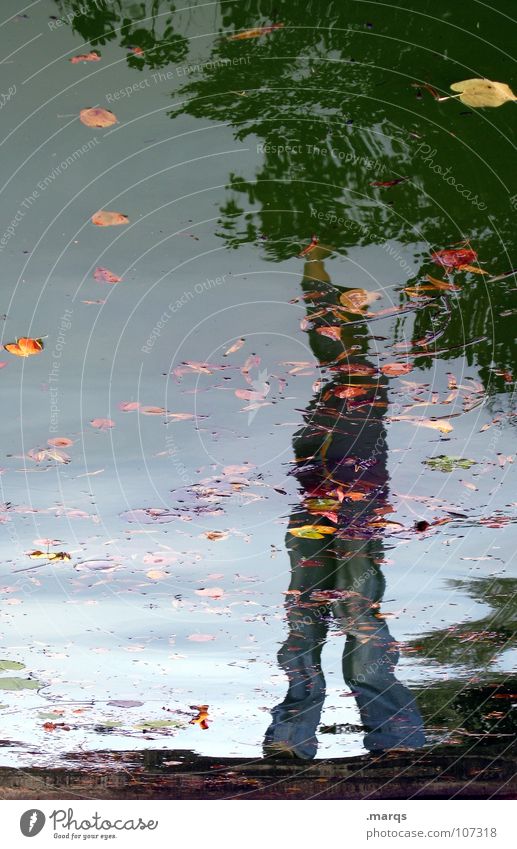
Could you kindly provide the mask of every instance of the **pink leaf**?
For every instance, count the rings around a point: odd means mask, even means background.
[[[105,282],[110,284],[114,284],[120,282],[122,278],[114,274],[106,268],[102,267],[97,267],[93,273],[94,279],[100,282]]]
[[[217,599],[224,597],[224,590],[219,587],[209,587],[207,588],[203,588],[195,591],[196,595]]]
[[[91,426],[97,429],[103,430],[107,430],[115,426],[115,422],[110,419],[106,418],[96,418],[90,421]]]
[[[196,633],[192,634],[187,638],[189,641],[201,643],[208,642],[216,639],[213,635],[206,634]]]

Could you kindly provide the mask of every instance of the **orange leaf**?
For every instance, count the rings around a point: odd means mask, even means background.
[[[369,292],[362,288],[358,288],[347,291],[341,294],[339,299],[341,304],[348,313],[360,314],[363,309],[381,297],[380,293],[374,292]]]
[[[460,291],[461,287],[455,285],[449,282],[444,281],[436,279],[429,275],[427,275],[426,278],[434,287],[440,290],[451,291]]]
[[[101,128],[111,126],[117,122],[117,118],[111,111],[98,107],[91,108],[85,108],[81,110],[79,115],[81,122],[87,126]]]
[[[233,34],[228,36],[228,40],[238,40],[253,39],[272,32],[283,27],[284,23],[276,23],[271,25],[263,27],[254,28]]]
[[[9,343],[3,346],[5,350],[14,355],[21,357],[27,357],[41,353],[44,347],[42,339],[35,339],[23,337],[18,339],[16,343]]]
[[[126,215],[119,212],[102,210],[100,210],[94,214],[91,219],[92,223],[98,226],[115,226],[129,223],[129,219]]]
[[[489,275],[489,272],[481,268],[466,264],[458,266],[458,270],[484,275]]]

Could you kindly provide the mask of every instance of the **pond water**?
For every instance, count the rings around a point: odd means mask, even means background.
[[[2,191],[3,346],[33,338],[32,350],[2,350],[1,674],[2,764],[53,764],[70,752],[168,747],[208,755],[261,757],[264,744],[314,756],[335,757],[398,746],[460,745],[472,737],[504,740],[514,734],[516,605],[514,416],[516,248],[513,223],[517,197],[509,179],[517,115],[515,102],[479,109],[447,96],[453,82],[482,77],[512,84],[510,1],[467,9],[441,0],[420,0],[412,11],[402,3],[285,2],[133,3],[122,0],[41,0],[28,6],[9,0],[2,5]],[[100,210],[119,213],[116,226],[97,226],[91,218]]]

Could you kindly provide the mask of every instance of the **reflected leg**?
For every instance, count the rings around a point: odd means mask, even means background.
[[[321,667],[321,653],[326,637],[328,626],[328,604],[314,601],[310,595],[317,590],[331,589],[334,585],[336,564],[331,543],[325,540],[298,539],[288,533],[287,542],[292,568],[290,585],[286,605],[288,635],[278,654],[279,664],[286,674],[289,682],[288,692],[283,702],[272,709],[272,722],[265,735],[264,754],[285,754],[307,759],[313,758],[317,750],[316,733],[325,697],[325,681]]]
[[[333,612],[343,632],[347,634],[343,657],[343,671],[345,682],[353,691],[360,711],[362,722],[367,730],[364,742],[365,748],[374,751],[396,748],[418,748],[425,744],[422,718],[412,694],[395,676],[394,671],[399,658],[397,646],[384,619],[379,616],[378,610],[385,588],[385,581],[377,561],[382,557],[382,545],[378,540],[335,540],[340,567],[336,575],[336,586],[344,592],[344,597],[333,604]]]

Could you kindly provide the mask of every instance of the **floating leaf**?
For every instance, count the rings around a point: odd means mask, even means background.
[[[205,531],[202,535],[211,541],[217,541],[226,539],[229,535],[229,531]]]
[[[310,539],[322,539],[326,535],[335,533],[335,528],[332,528],[325,525],[312,525],[305,525],[295,528],[289,528],[289,533],[296,537]]]
[[[109,110],[99,107],[95,107],[91,108],[85,108],[81,110],[79,116],[82,123],[89,127],[103,128],[111,126],[117,122],[116,116]]]
[[[145,415],[163,415],[167,414],[167,410],[163,407],[151,406],[140,406],[140,412]]]
[[[134,700],[112,700],[107,703],[110,706],[125,708],[130,708],[142,706],[145,702]]]
[[[508,102],[517,100],[516,96],[507,84],[486,79],[474,78],[451,84],[450,89],[456,92],[460,92],[459,99],[466,105],[474,108],[493,107],[498,107]]]
[[[439,455],[439,456],[428,458],[422,461],[423,463],[433,469],[448,473],[457,468],[467,470],[472,466],[476,464],[476,461],[465,458],[453,456]]]
[[[50,561],[58,560],[61,561],[71,561],[71,555],[65,551],[53,552],[44,552],[40,550],[36,550],[27,554],[32,559],[44,559]]]
[[[114,274],[106,268],[102,267],[97,267],[93,273],[94,279],[100,282],[105,282],[110,284],[114,284],[120,282],[122,278]]]
[[[19,690],[28,689],[34,690],[39,689],[44,685],[40,682],[34,679],[26,679],[15,677],[10,678],[6,677],[4,678],[0,677],[0,690],[19,691]]]
[[[468,264],[463,264],[459,266],[458,265],[458,269],[462,271],[467,272],[484,275],[488,275],[491,274],[487,271],[478,267],[473,266]]]
[[[390,188],[394,186],[404,182],[408,180],[408,177],[404,177],[400,178],[397,178],[385,181],[375,181],[370,183],[370,186],[375,187]]]
[[[433,287],[439,290],[448,291],[461,291],[461,287],[449,282],[436,279],[429,275],[427,275],[426,278],[428,282],[432,284]]]
[[[223,355],[225,357],[231,354],[236,352],[242,348],[245,343],[245,339],[241,338],[231,346],[227,349]]]
[[[150,570],[146,573],[146,577],[147,577],[152,580],[160,580],[167,577],[167,573],[161,570]]]
[[[8,660],[0,660],[0,671],[10,670],[17,671],[21,670],[21,669],[25,668],[25,664],[19,662]]]
[[[81,571],[108,572],[113,571],[121,567],[120,563],[109,560],[88,560],[76,564],[76,570]]]
[[[381,366],[380,370],[384,375],[389,376],[399,376],[407,374],[413,370],[413,366],[408,363],[397,363],[389,363]]]
[[[148,729],[153,730],[169,728],[179,728],[183,727],[183,723],[177,720],[150,720],[148,721],[144,721],[135,725],[134,728],[140,730],[146,730]]]
[[[91,427],[102,430],[107,430],[115,427],[115,423],[113,420],[106,418],[97,418],[90,421]]]
[[[99,61],[101,58],[100,54],[94,51],[84,54],[80,54],[72,57],[68,60],[73,64],[85,61]]]
[[[394,416],[389,420],[394,421],[405,421],[420,427],[424,427],[438,430],[443,433],[449,433],[453,430],[453,426],[448,421],[444,420],[421,419],[408,416]]]
[[[27,357],[41,353],[44,347],[42,339],[34,339],[25,337],[21,337],[14,343],[9,343],[3,346],[8,352],[16,356],[23,357]]]
[[[436,263],[447,269],[457,267],[477,261],[477,253],[471,249],[463,248],[459,248],[457,249],[445,249],[431,254],[432,260]]]
[[[316,328],[316,332],[321,335],[325,336],[332,339],[336,341],[341,341],[342,326],[324,326],[322,327]]]
[[[199,725],[202,730],[207,730],[209,727],[208,721],[209,717],[208,711],[209,707],[208,705],[192,705],[190,709],[197,711],[197,715],[190,720],[190,725]]]
[[[270,33],[276,30],[284,27],[284,23],[277,23],[267,26],[249,29],[228,36],[228,40],[243,40],[256,38]]]
[[[376,292],[369,292],[362,288],[358,288],[347,291],[341,294],[339,300],[341,304],[348,313],[360,314],[365,307],[370,305],[382,296]]]
[[[219,587],[209,587],[207,588],[203,588],[195,591],[196,595],[217,599],[222,598],[225,594],[223,589]]]
[[[340,386],[331,390],[329,394],[341,399],[346,399],[359,397],[365,395],[367,390],[364,388],[356,386]]]
[[[211,641],[215,640],[215,636],[209,634],[195,633],[188,636],[187,640],[194,642],[202,643]]]
[[[70,438],[62,437],[55,437],[47,440],[47,445],[55,447],[67,447],[71,446],[74,442]]]
[[[126,215],[119,212],[103,210],[99,210],[91,218],[92,223],[98,226],[115,226],[127,224],[130,222]]]

